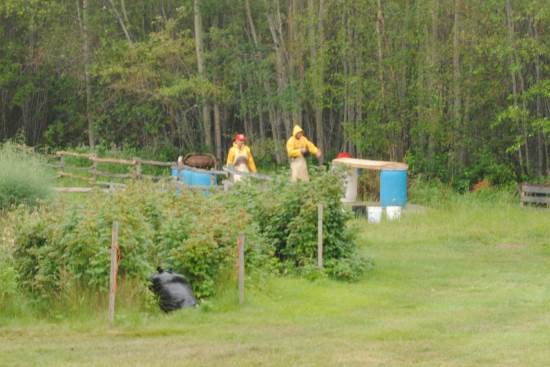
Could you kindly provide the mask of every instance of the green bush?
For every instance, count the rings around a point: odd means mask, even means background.
[[[17,273],[15,269],[8,258],[4,255],[0,253],[0,285],[1,283],[0,292],[0,305],[2,305],[9,301],[11,297],[15,296],[17,289]]]
[[[415,176],[411,181],[408,189],[409,193],[410,202],[433,207],[447,206],[453,204],[459,204],[470,203],[475,205],[492,204],[500,203],[503,204],[517,204],[519,201],[517,189],[515,185],[511,185],[491,186],[475,192],[460,193],[454,190],[452,186],[435,179],[428,180],[420,176]]]
[[[21,219],[17,233],[15,259],[22,286],[37,295],[47,298],[58,295],[75,286],[98,290],[107,290],[109,278],[112,221],[119,221],[119,244],[121,252],[119,275],[126,281],[138,281],[144,283],[158,265],[184,274],[192,284],[196,294],[200,298],[212,295],[216,289],[215,285],[218,278],[230,276],[236,255],[235,246],[238,232],[248,233],[248,260],[250,264],[260,264],[261,253],[269,253],[260,248],[265,245],[257,236],[248,216],[241,213],[234,213],[226,209],[212,198],[186,190],[177,195],[171,188],[163,189],[151,184],[144,183],[131,185],[126,190],[107,195],[100,192],[93,193],[88,199],[78,205],[68,208],[61,204],[44,207]]]
[[[273,248],[283,271],[306,269],[317,262],[317,238],[318,204],[322,203],[324,207],[323,216],[323,245],[326,273],[334,278],[348,280],[356,280],[370,267],[370,261],[358,254],[356,240],[352,232],[347,226],[347,221],[351,218],[351,214],[343,209],[341,202],[342,192],[342,172],[319,169],[314,172],[309,183],[290,183],[288,177],[288,172],[274,176],[274,180],[257,183],[246,181],[236,186],[234,191],[225,199],[233,202],[228,204],[246,208],[257,223],[261,233]]]
[[[411,203],[424,205],[432,207],[447,204],[451,198],[458,195],[451,186],[443,183],[437,179],[429,180],[420,176],[416,176],[410,180],[408,191],[409,191],[409,200]]]
[[[53,173],[45,166],[43,161],[37,155],[18,149],[13,143],[4,143],[0,148],[0,211],[11,206],[20,204],[35,205],[39,200],[44,199],[48,196],[53,185],[54,179]]]

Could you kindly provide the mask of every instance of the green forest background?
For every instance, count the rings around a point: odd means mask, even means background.
[[[285,163],[284,143],[296,121],[303,126],[307,134],[323,150],[325,161],[344,150],[362,158],[407,161],[413,174],[448,182],[463,191],[484,178],[497,185],[527,180],[542,182],[549,176],[550,90],[550,0],[76,0],[1,0],[0,5],[0,141],[16,138],[29,145],[52,148],[81,147],[127,150],[171,161],[178,155],[194,151],[210,152],[223,159],[236,132],[244,132],[260,165]]]

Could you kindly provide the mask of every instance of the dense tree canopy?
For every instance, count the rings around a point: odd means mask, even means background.
[[[463,189],[483,178],[499,183],[549,175],[550,92],[550,5],[546,0],[86,0],[3,0],[0,4],[0,140],[22,135],[28,144],[55,146],[96,145],[141,148],[162,156],[203,150],[223,157],[235,132],[247,133],[260,160],[285,161],[283,146],[295,122],[300,123],[329,159],[342,150],[371,159],[407,160],[414,172],[448,181]]]

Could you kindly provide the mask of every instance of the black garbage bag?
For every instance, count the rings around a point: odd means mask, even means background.
[[[181,308],[194,307],[197,303],[193,293],[191,285],[187,281],[182,275],[169,271],[164,271],[161,267],[157,268],[158,273],[150,277],[151,284],[150,288],[159,298],[159,307],[165,312],[169,312]]]

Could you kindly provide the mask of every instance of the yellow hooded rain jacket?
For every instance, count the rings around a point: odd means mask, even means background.
[[[247,156],[247,166],[250,172],[256,173],[257,169],[250,149],[248,146],[243,144],[241,150],[236,143],[233,143],[233,146],[230,148],[227,159],[227,165],[234,166],[238,163],[236,161],[239,156]]]
[[[303,156],[301,150],[302,148],[306,148],[310,154],[316,155],[319,149],[303,135],[299,140],[294,136],[301,131],[303,134],[303,130],[299,125],[294,125],[292,136],[288,140],[286,145],[287,149],[288,157],[291,158],[297,158]]]

